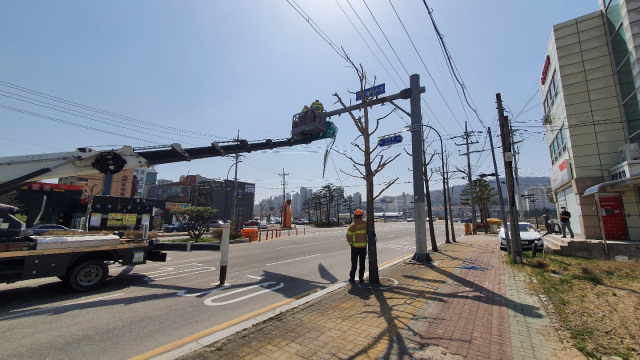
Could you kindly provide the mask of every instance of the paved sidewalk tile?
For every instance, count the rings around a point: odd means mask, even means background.
[[[515,358],[532,359],[575,358],[575,350],[559,343],[558,337],[545,315],[534,293],[527,289],[520,274],[504,264],[496,237],[468,236],[458,243],[441,245],[439,253],[432,254],[436,266],[427,266],[406,262],[397,264],[379,272],[383,282],[397,285],[384,289],[372,289],[356,285],[344,287],[190,354],[185,359],[400,359],[508,359]]]

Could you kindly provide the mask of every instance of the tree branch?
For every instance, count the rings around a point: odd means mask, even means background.
[[[396,183],[399,178],[396,178],[387,183],[385,187],[373,198],[375,200],[386,190],[391,186]]]

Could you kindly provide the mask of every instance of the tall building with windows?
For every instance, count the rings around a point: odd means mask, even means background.
[[[551,182],[557,208],[565,205],[572,214],[572,226],[575,233],[590,239],[640,240],[640,213],[638,204],[640,176],[637,151],[640,139],[640,91],[640,66],[636,54],[640,55],[640,8],[636,1],[612,0],[600,0],[600,10],[553,26],[539,85],[544,114],[543,119],[551,163]]]
[[[134,173],[132,168],[115,174],[94,174],[83,176],[74,176],[59,178],[58,183],[60,184],[82,186],[85,193],[83,197],[87,197],[87,194],[118,197],[132,197]]]
[[[137,168],[133,170],[138,182],[137,188],[135,189],[135,193],[134,197],[139,198],[148,198],[149,190],[151,186],[156,184],[158,174],[154,167],[148,167],[150,168],[143,167],[145,168]]]

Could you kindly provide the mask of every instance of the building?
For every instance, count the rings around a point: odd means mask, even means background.
[[[534,211],[534,200],[535,202],[535,209],[538,210],[555,208],[554,204],[549,202],[547,196],[547,192],[549,189],[549,187],[541,186],[533,186],[524,190],[524,194],[522,195],[528,196],[528,199],[523,199],[524,204],[525,204],[524,208],[528,211]]]
[[[404,191],[401,195],[396,197],[396,211],[399,212],[405,212],[409,209],[413,209],[413,196],[410,194],[405,194]]]
[[[80,228],[85,214],[78,214],[78,209],[83,193],[83,187],[75,185],[42,183],[38,182],[34,182],[18,190],[18,194],[16,200],[21,204],[25,214],[27,215],[26,226],[31,228],[35,223],[44,224],[56,224],[65,226],[71,228]]]
[[[553,26],[539,86],[544,112],[543,120],[551,161],[551,184],[557,207],[566,206],[572,215],[572,227],[576,235],[591,239],[640,240],[640,222],[637,185],[640,181],[639,174],[631,171],[635,157],[630,155],[634,151],[624,151],[622,159],[620,149],[634,150],[640,140],[640,92],[636,91],[640,86],[640,67],[636,55],[640,49],[640,31],[638,27],[640,10],[634,3],[623,1],[600,1],[600,10]]]
[[[134,180],[134,174],[133,169],[128,169],[112,175],[99,173],[83,176],[72,176],[59,178],[58,183],[65,185],[82,186],[85,192],[84,198],[90,195],[96,195],[122,197],[132,197],[132,194],[135,190],[133,186]]]
[[[158,174],[154,167],[145,168],[137,168],[133,170],[135,175],[137,179],[138,184],[135,190],[134,198],[147,198],[149,194],[149,190],[151,186],[156,184]]]
[[[356,208],[361,208],[362,210],[362,197],[360,193],[359,192],[355,192],[353,195],[353,203],[354,203]]]
[[[253,219],[255,195],[255,184],[239,181],[237,182],[236,195],[236,217],[233,218],[233,196],[234,180],[208,180],[198,183],[193,204],[195,206],[208,206],[219,211],[214,217],[214,219],[229,220],[235,220],[244,223],[245,221]]]

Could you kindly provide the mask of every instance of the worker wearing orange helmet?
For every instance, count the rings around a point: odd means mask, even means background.
[[[355,283],[355,274],[358,263],[359,263],[359,282],[364,284],[365,261],[367,250],[367,225],[363,218],[363,212],[360,208],[354,211],[354,220],[348,229],[346,236],[347,241],[351,248],[351,267],[349,281],[351,283]]]

